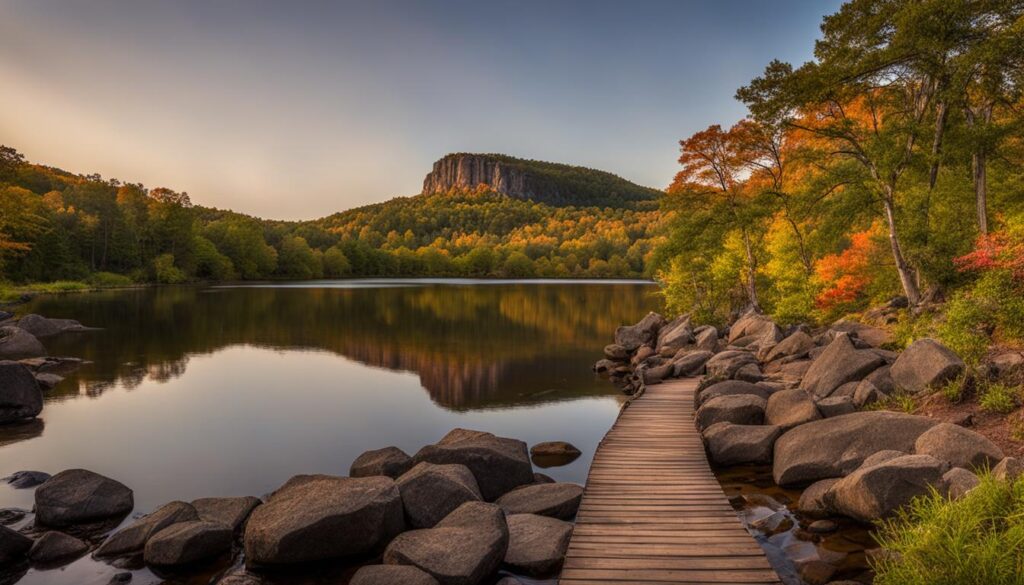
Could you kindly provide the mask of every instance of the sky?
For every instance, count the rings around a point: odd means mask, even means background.
[[[0,143],[18,148],[32,162],[188,192],[195,203],[278,219],[312,219],[352,207],[418,193],[433,161],[450,152],[493,152],[602,169],[647,186],[665,188],[676,171],[679,140],[711,124],[731,125],[745,114],[732,95],[774,58],[797,63],[810,59],[822,16],[838,9],[839,0],[602,1],[367,0],[363,2],[231,0],[0,0]]]

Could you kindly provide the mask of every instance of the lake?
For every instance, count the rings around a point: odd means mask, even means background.
[[[615,418],[624,395],[589,370],[618,327],[660,307],[654,284],[632,281],[365,280],[146,288],[36,298],[18,311],[78,320],[99,330],[43,339],[50,354],[80,357],[91,361],[48,393],[42,416],[32,424],[0,428],[0,477],[26,468],[51,473],[80,466],[119,480],[134,490],[137,513],[145,513],[168,501],[220,495],[264,495],[299,473],[346,474],[353,459],[365,450],[395,445],[411,454],[455,427],[473,428],[534,443],[561,439],[579,446],[584,455],[569,465],[539,470],[559,480],[583,483],[595,448]],[[21,583],[105,583],[111,572],[86,558],[61,571],[31,571]],[[0,486],[0,507],[32,507],[32,490],[16,490]]]

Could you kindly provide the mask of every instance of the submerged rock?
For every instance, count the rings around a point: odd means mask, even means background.
[[[560,466],[568,464],[580,457],[582,453],[578,448],[568,442],[560,441],[551,441],[539,443],[530,448],[530,452],[531,458],[534,464],[543,468]]]
[[[386,477],[351,478],[322,475],[301,475],[292,478],[252,513],[245,528],[244,545],[247,565],[280,565],[368,554],[380,549],[404,528],[403,509],[400,495],[395,481]]]
[[[35,493],[36,519],[40,524],[56,527],[63,527],[126,516],[134,508],[133,491],[121,483],[96,473],[82,469],[73,469],[60,472],[49,479],[37,488]]]
[[[533,471],[525,442],[513,439],[498,437],[493,434],[456,428],[436,444],[423,447],[413,458],[415,463],[426,462],[437,464],[464,464],[474,475],[483,498],[488,501],[492,501],[516,487],[533,482]]]
[[[28,332],[18,327],[9,325],[0,327],[0,359],[18,359],[45,356],[47,352],[41,342],[34,336]]]
[[[38,338],[51,336],[66,332],[75,331],[85,331],[89,329],[76,320],[47,318],[36,314],[28,314],[17,321],[17,326]]]
[[[390,446],[381,449],[366,451],[355,459],[350,468],[349,475],[355,478],[376,476],[381,475],[396,479],[413,467],[413,463],[411,457],[398,447]]]
[[[50,474],[39,471],[18,471],[6,477],[1,480],[7,482],[13,489],[24,489],[34,487],[43,483],[51,477]]]
[[[509,533],[509,546],[503,562],[512,571],[534,577],[544,577],[559,571],[564,560],[573,528],[571,523],[548,517],[531,514],[514,514],[507,517]]]
[[[554,483],[536,484],[516,489],[501,497],[495,502],[508,514],[534,514],[562,519],[571,519],[577,512],[584,491],[582,487],[576,484],[556,482]]]
[[[0,424],[6,424],[37,416],[42,411],[43,405],[42,392],[37,381],[29,369],[20,363],[12,361],[0,361]]]

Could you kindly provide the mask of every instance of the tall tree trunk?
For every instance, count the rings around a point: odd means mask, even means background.
[[[931,154],[932,158],[931,166],[929,172],[929,190],[934,189],[937,180],[937,176],[940,166],[940,158],[945,127],[948,117],[948,105],[944,100],[936,103],[936,122]]]
[[[756,258],[753,252],[752,246],[749,235],[746,229],[742,229],[742,233],[743,241],[747,258],[747,279],[746,288],[747,286],[748,299],[752,308],[758,312],[763,312],[759,303],[756,285],[756,273],[757,267]]]
[[[894,195],[891,188],[886,188],[887,192],[883,200],[889,232],[889,239],[896,268],[910,307],[916,307],[920,301],[920,294],[915,272],[904,258],[898,236],[893,199]]]
[[[983,149],[978,149],[972,156],[972,171],[975,194],[979,232],[984,235],[988,233],[987,210],[987,171],[986,167],[987,161],[987,156]]]

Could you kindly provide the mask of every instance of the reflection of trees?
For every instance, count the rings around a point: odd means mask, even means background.
[[[71,317],[106,329],[101,332],[57,338],[49,343],[51,354],[76,355],[95,362],[78,374],[87,392],[116,380],[132,388],[145,379],[166,380],[183,374],[189,354],[209,353],[229,345],[247,344],[277,348],[313,348],[331,351],[372,366],[416,372],[434,400],[448,407],[461,408],[521,402],[536,392],[552,390],[553,398],[568,397],[570,391],[543,387],[555,380],[579,379],[618,325],[636,320],[656,303],[645,285],[506,285],[341,289],[317,288],[259,288],[213,289],[178,287],[117,291],[38,299],[30,310],[54,317]],[[576,388],[575,393],[595,391]]]

